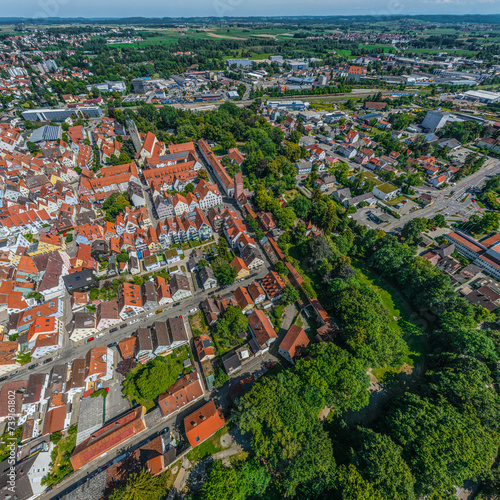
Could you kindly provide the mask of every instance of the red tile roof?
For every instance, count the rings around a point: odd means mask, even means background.
[[[187,438],[192,447],[195,447],[222,428],[226,423],[221,411],[216,409],[214,401],[210,401],[201,408],[188,416],[184,420],[184,425]]]
[[[76,446],[70,459],[73,469],[76,470],[95,459],[146,429],[143,417],[145,407],[139,406],[118,419],[107,424],[95,432],[88,438]]]
[[[279,348],[284,350],[288,352],[293,360],[294,359],[301,356],[304,350],[307,346],[309,344],[309,340],[304,330],[296,325],[292,325],[288,331],[280,344]]]
[[[203,395],[203,391],[198,377],[197,372],[192,372],[183,378],[177,380],[165,393],[160,395],[158,399],[158,404],[164,417],[165,416],[170,415]]]

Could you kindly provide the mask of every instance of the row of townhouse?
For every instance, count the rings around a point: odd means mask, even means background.
[[[169,318],[165,321],[157,321],[150,327],[142,327],[138,328],[134,335],[121,340],[118,345],[121,354],[123,359],[129,359],[133,358],[137,361],[143,364],[156,356],[165,356],[171,354],[173,350],[188,344],[189,342],[187,332],[182,318],[174,317],[176,318]]]
[[[147,280],[141,286],[128,283],[121,283],[117,298],[97,303],[95,314],[83,311],[88,301],[88,294],[84,292],[77,292],[72,297],[72,305],[73,317],[71,323],[66,326],[70,340],[77,342],[90,337],[103,330],[114,327],[127,320],[139,314],[157,309],[157,308],[186,298],[192,295],[189,280],[183,275],[176,273],[168,283],[163,277],[158,277],[153,281]]]

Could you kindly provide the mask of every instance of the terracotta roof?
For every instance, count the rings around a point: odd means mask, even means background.
[[[264,345],[272,338],[276,338],[277,335],[272,325],[269,320],[265,314],[262,310],[254,310],[248,317],[249,326],[256,338],[260,346]]]
[[[128,337],[123,339],[119,342],[118,347],[123,358],[126,359],[134,358],[136,339],[137,341],[136,337]]]
[[[192,447],[195,447],[209,437],[222,428],[226,423],[221,411],[216,409],[214,401],[210,401],[201,408],[188,416],[184,420],[184,425],[187,438]]]
[[[177,380],[165,393],[160,395],[158,399],[158,404],[164,417],[165,416],[169,415],[180,409],[185,405],[195,400],[203,395],[203,390],[200,383],[197,372],[193,371],[182,378]]]
[[[66,414],[66,407],[64,404],[63,406],[59,406],[47,412],[45,416],[42,435],[50,434],[64,429],[64,425]]]
[[[309,340],[304,330],[296,325],[292,325],[288,331],[280,344],[279,348],[284,350],[288,352],[293,360],[294,359],[301,356],[302,353],[309,343]]]
[[[139,406],[118,419],[107,424],[95,432],[88,438],[76,446],[70,459],[74,470],[78,470],[83,466],[91,461],[123,443],[140,432],[146,429],[143,417],[144,407]]]

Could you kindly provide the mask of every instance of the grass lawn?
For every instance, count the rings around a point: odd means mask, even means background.
[[[334,51],[339,55],[343,57],[351,57],[351,50],[345,49],[338,49]]]
[[[216,453],[228,448],[229,447],[222,447],[220,443],[220,437],[227,433],[228,427],[226,425],[212,436],[199,445],[194,448],[187,455],[188,460],[193,464],[204,458],[214,455]]]
[[[375,272],[371,270],[358,261],[352,260],[352,267],[356,270],[358,279],[372,288],[379,296],[384,306],[388,309],[391,319],[390,328],[395,330],[401,332],[410,349],[410,355],[403,366],[395,367],[377,368],[372,370],[373,374],[379,381],[383,379],[385,374],[389,372],[397,372],[402,371],[405,365],[415,366],[424,362],[426,351],[426,344],[425,337],[421,330],[425,327],[425,322],[411,307],[398,289]],[[400,318],[398,322],[393,318]]]
[[[204,334],[208,334],[208,326],[206,322],[205,317],[202,311],[200,311],[195,314],[190,316],[189,315],[189,319],[193,333],[194,337]]]
[[[292,200],[297,196],[299,195],[299,192],[295,189],[291,189],[293,190],[286,190],[285,193],[285,198],[288,203]]]

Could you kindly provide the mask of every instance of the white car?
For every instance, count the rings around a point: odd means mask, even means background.
[[[147,316],[147,318],[151,317],[156,313],[152,312],[151,313],[147,314],[146,318]]]
[[[190,311],[188,312],[193,313],[197,312],[198,309],[196,307],[191,309],[190,310]]]
[[[131,325],[136,323],[140,320],[138,319],[137,319],[130,321],[130,323]]]

